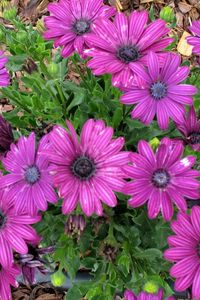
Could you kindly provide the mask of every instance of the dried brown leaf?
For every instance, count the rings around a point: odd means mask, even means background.
[[[184,15],[180,12],[177,12],[176,14],[177,26],[182,28],[184,23],[183,24],[184,19]]]
[[[185,56],[191,56],[192,52],[192,46],[187,43],[186,38],[186,37],[191,36],[188,32],[184,31],[182,36],[179,42],[177,47],[177,51],[181,54]]]
[[[178,4],[179,10],[184,14],[188,13],[192,8],[192,6],[186,3],[182,2],[181,2],[179,3]]]

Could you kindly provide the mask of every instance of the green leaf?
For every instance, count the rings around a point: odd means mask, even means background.
[[[130,267],[130,259],[128,255],[124,254],[122,254],[122,255],[118,257],[117,262],[117,264],[120,270],[121,270],[125,277],[127,277],[128,273],[129,275]]]
[[[75,284],[73,287],[69,289],[66,296],[65,295],[65,300],[80,300],[82,297],[81,291],[79,289]]]

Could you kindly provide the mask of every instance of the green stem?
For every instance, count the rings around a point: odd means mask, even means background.
[[[75,57],[72,57],[72,61],[76,69],[76,71],[80,76],[82,81],[86,88],[87,89],[92,93],[92,90],[90,86],[85,79],[81,71],[81,70],[78,65],[75,59],[73,58]]]
[[[63,114],[65,117],[66,111],[66,100],[62,91],[61,86],[58,81],[55,81],[56,88],[58,92],[59,97],[61,101],[58,101],[62,108]]]

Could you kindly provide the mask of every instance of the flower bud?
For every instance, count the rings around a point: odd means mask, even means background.
[[[5,9],[3,13],[3,17],[4,19],[12,21],[16,16],[17,14],[17,9],[14,7],[6,9]]]
[[[50,75],[54,76],[55,75],[58,73],[58,69],[59,69],[57,64],[52,62],[53,63],[50,63],[47,67],[47,69]]]
[[[152,281],[148,281],[144,286],[144,291],[148,293],[156,294],[157,293],[159,288],[157,284],[156,283]]]
[[[167,22],[168,23],[172,23],[174,21],[175,17],[174,13],[172,8],[168,6],[167,6],[163,8],[160,13],[160,18]]]
[[[17,32],[16,37],[17,41],[21,42],[25,42],[27,39],[27,35],[26,31],[22,30],[21,30]]]

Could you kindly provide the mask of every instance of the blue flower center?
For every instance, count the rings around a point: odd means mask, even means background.
[[[117,58],[124,62],[124,63],[128,63],[133,62],[138,60],[140,56],[139,52],[136,46],[132,45],[127,45],[120,47],[117,51]]]
[[[197,246],[197,252],[200,258],[200,242]]]
[[[190,145],[191,144],[193,145],[200,144],[200,132],[192,132],[189,136]]]
[[[1,210],[0,213],[0,229],[2,229],[5,225],[7,219],[3,212]]]
[[[166,84],[158,81],[158,82],[153,83],[150,88],[150,92],[153,98],[157,100],[159,100],[165,97],[167,93],[167,88]]]
[[[169,184],[170,180],[170,176],[166,170],[162,169],[159,169],[155,171],[152,176],[152,182],[155,187],[160,188],[164,188]]]
[[[73,174],[77,177],[82,180],[87,180],[92,177],[96,169],[95,165],[93,161],[94,160],[92,160],[85,156],[82,156],[76,159],[71,167]]]
[[[39,180],[40,176],[40,172],[37,166],[31,166],[27,168],[25,172],[25,176],[24,174],[25,179],[29,184],[33,184],[37,182]]]
[[[77,20],[73,25],[73,30],[76,34],[80,36],[90,31],[90,22],[86,20]]]

